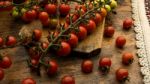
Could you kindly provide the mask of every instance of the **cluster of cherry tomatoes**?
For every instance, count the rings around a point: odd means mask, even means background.
[[[0,11],[8,11],[12,9],[13,7],[12,8],[12,3],[9,1],[0,1]]]

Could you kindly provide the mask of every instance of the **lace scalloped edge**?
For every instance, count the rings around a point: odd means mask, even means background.
[[[138,50],[137,51],[137,56],[139,57],[139,61],[141,68],[141,72],[143,76],[143,82],[146,84],[150,84],[150,72],[149,68],[150,68],[149,66],[148,55],[146,51],[147,51],[144,39],[144,33],[140,22],[139,11],[138,4],[138,0],[131,0],[132,2],[132,17],[134,21],[134,30],[136,33],[136,45]]]

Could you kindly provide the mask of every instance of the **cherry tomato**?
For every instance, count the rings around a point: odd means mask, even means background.
[[[4,1],[0,1],[0,6],[3,7],[4,5]]]
[[[0,70],[0,82],[4,77],[4,71],[1,67]]]
[[[40,40],[40,39],[42,35],[42,31],[39,29],[34,29],[33,32],[33,36],[34,40],[38,40],[36,41]]]
[[[123,29],[129,30],[132,26],[133,24],[133,20],[129,18],[126,18],[123,22]]]
[[[91,2],[87,2],[86,5],[89,7],[90,11],[93,7],[93,6]]]
[[[48,27],[50,25],[50,21],[52,20],[48,19],[47,21],[42,21],[42,25],[45,27]]]
[[[66,17],[66,21],[69,25],[70,23],[70,18],[68,17],[72,17],[72,21],[71,19],[72,23],[76,21],[78,19],[76,15],[74,14],[68,14]]]
[[[24,13],[22,16],[22,20],[25,22],[31,22],[31,20],[27,18],[26,14]]]
[[[81,66],[82,72],[87,73],[91,73],[93,70],[93,62],[90,60],[85,60],[81,63],[83,64]]]
[[[26,78],[22,80],[21,84],[36,84],[36,81],[32,78]]]
[[[106,17],[107,13],[107,10],[105,8],[101,8],[100,13],[103,17]]]
[[[47,42],[43,42],[41,46],[42,46],[43,49],[47,49],[49,44]]]
[[[50,67],[47,69],[47,73],[48,75],[52,75],[56,74],[58,69],[58,64],[54,61],[53,60],[49,61],[49,63]]]
[[[94,18],[93,19],[93,20],[95,23],[97,25],[103,21],[103,20],[102,16],[98,13],[96,13]]]
[[[48,4],[45,6],[45,10],[48,14],[52,15],[56,14],[57,8],[58,7],[54,4]]]
[[[78,38],[75,34],[71,33],[70,36],[69,40],[67,42],[69,43],[71,47],[76,47],[78,43]]]
[[[25,13],[26,17],[28,20],[33,21],[35,18],[36,20],[37,14],[38,13],[34,10],[30,10]]]
[[[31,59],[31,63],[33,66],[37,66],[39,62],[39,61],[35,59]]]
[[[128,80],[128,70],[126,69],[121,68],[117,70],[116,73],[116,79],[121,82],[126,82],[124,81]]]
[[[6,7],[11,5],[11,2],[9,1],[4,1],[4,6],[6,6]]]
[[[17,42],[16,38],[13,36],[7,36],[6,41],[6,45],[9,46],[14,46]]]
[[[104,31],[104,35],[107,37],[112,37],[114,34],[115,30],[113,26],[109,26],[107,27],[106,27]]]
[[[0,67],[5,69],[9,68],[12,64],[12,61],[10,57],[6,56],[2,56],[0,60]]]
[[[94,21],[93,20],[89,20],[87,24],[85,25],[86,24],[82,25],[86,27],[84,28],[86,28],[88,33],[92,33],[96,28],[96,25]]]
[[[133,54],[127,52],[123,54],[122,59],[122,63],[126,65],[132,64],[134,59],[133,56]]]
[[[83,5],[77,5],[76,7],[75,5],[75,10],[83,9],[85,13],[87,11],[86,7]]]
[[[59,8],[60,14],[64,16],[66,16],[70,11],[70,6],[67,4],[61,4]]]
[[[49,16],[47,12],[40,12],[39,14],[39,18],[41,22],[44,22],[48,20],[49,18]]]
[[[118,48],[122,48],[126,43],[126,38],[122,36],[118,36],[116,40],[116,45]]]
[[[110,69],[111,65],[111,59],[106,57],[105,57],[101,59],[100,58],[99,65],[99,69],[104,73],[108,73]]]
[[[40,60],[38,59],[41,57],[41,53],[38,52],[36,48],[37,47],[33,47],[29,48],[29,51],[28,51],[31,58],[32,59]]]
[[[0,37],[0,47],[3,46],[4,42],[3,38]]]
[[[71,50],[71,49],[70,45],[66,42],[61,42],[61,48],[57,51],[57,55],[60,56],[66,56],[70,54]]]
[[[75,78],[71,76],[68,75],[64,76],[61,80],[61,84],[75,84]]]
[[[58,19],[54,18],[50,20],[50,23],[51,27],[52,27],[56,28],[58,24]]]
[[[79,40],[83,40],[84,39],[87,37],[87,31],[85,27],[81,26],[79,26],[79,32],[77,34]]]
[[[75,11],[75,14],[77,17],[78,18],[84,14],[85,14],[85,11],[83,9],[79,9]]]

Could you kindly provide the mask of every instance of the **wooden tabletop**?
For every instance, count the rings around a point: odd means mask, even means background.
[[[115,28],[115,33],[113,37],[111,38],[103,38],[101,53],[99,55],[90,57],[86,59],[91,59],[94,63],[94,67],[93,72],[89,74],[85,74],[81,72],[81,63],[84,59],[79,56],[71,56],[64,58],[53,57],[50,59],[55,59],[58,63],[59,64],[59,68],[58,72],[55,76],[49,77],[48,77],[43,69],[42,68],[41,74],[42,72],[41,76],[39,76],[35,73],[34,72],[30,72],[30,69],[27,64],[26,60],[28,56],[28,54],[25,49],[25,48],[21,46],[9,49],[1,50],[3,52],[7,52],[11,57],[13,61],[13,63],[12,67],[6,70],[5,71],[5,77],[1,82],[0,80],[0,84],[20,84],[20,81],[24,78],[29,77],[33,77],[37,82],[37,84],[60,84],[60,81],[63,76],[67,75],[71,75],[75,76],[76,84],[120,84],[116,81],[115,77],[115,73],[116,69],[121,68],[119,67],[125,68],[129,70],[129,73],[130,81],[125,83],[126,84],[143,84],[142,80],[142,76],[140,72],[140,67],[138,62],[138,58],[136,54],[135,37],[135,33],[133,29],[126,31],[122,29],[122,20],[127,17],[131,17],[131,5],[130,0],[119,0],[119,2],[124,2],[116,8],[117,13],[116,15],[112,14],[110,14],[110,21],[106,20],[108,24],[109,23],[112,22],[112,24]],[[22,23],[14,21],[13,21],[11,17],[7,15],[4,16],[9,18],[5,22],[2,16],[0,19],[0,35],[5,36],[11,34],[17,36],[22,24]],[[105,75],[103,75],[99,72],[98,67],[98,62],[100,58],[105,56],[110,57],[112,60],[112,65],[109,74]],[[132,65],[128,66],[126,66],[122,65],[121,61],[122,53],[124,52],[130,52],[134,54],[135,59]],[[126,45],[123,49],[119,49],[115,47],[115,40],[117,36],[118,36],[121,35],[125,36],[127,40],[127,44]],[[12,21],[11,23],[7,21]]]

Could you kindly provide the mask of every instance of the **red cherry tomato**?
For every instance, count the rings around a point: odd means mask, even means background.
[[[96,28],[96,25],[94,21],[93,20],[89,20],[87,24],[85,25],[86,24],[83,25],[87,30],[88,33],[92,33]]]
[[[72,19],[71,21],[74,22],[78,19],[76,15],[74,14],[68,14],[66,17],[66,21],[69,25],[70,23],[70,19],[69,16],[73,18]]]
[[[3,57],[3,55],[0,60],[0,67],[5,69],[10,68],[11,64],[12,66],[12,61],[10,57],[6,56]]]
[[[104,35],[107,37],[112,37],[113,36],[115,31],[114,27],[110,26],[106,27],[104,31]]]
[[[70,11],[70,6],[67,4],[61,4],[59,8],[60,14],[64,16],[66,16]]]
[[[16,38],[13,36],[7,36],[6,41],[6,45],[9,46],[14,46],[17,42]]]
[[[0,36],[0,47],[2,47],[4,43],[3,37],[2,39]]]
[[[126,82],[124,81],[128,80],[128,70],[126,69],[118,69],[116,72],[116,79],[121,82]]]
[[[82,72],[87,73],[91,73],[93,70],[93,62],[90,60],[85,60],[81,63],[83,64],[81,66]]]
[[[79,26],[79,32],[77,32],[78,39],[81,40],[85,39],[87,36],[87,31],[85,27],[81,26]]]
[[[84,10],[86,13],[87,10],[85,6],[83,5],[77,5],[76,7],[75,5],[75,10],[79,10],[80,8]]]
[[[98,13],[95,13],[95,18],[94,16],[93,20],[95,23],[97,25],[103,21],[103,20],[102,16]]]
[[[0,1],[0,7],[3,7],[4,5],[4,1]]]
[[[127,52],[123,54],[122,59],[122,63],[126,65],[132,64],[134,59],[133,56],[133,54],[129,53],[127,53]]]
[[[36,84],[36,81],[32,78],[26,78],[22,80],[21,84]]]
[[[26,17],[28,20],[33,21],[35,18],[36,20],[37,14],[38,13],[34,10],[30,10],[25,13]]]
[[[43,42],[41,46],[42,46],[43,49],[47,49],[49,44],[47,42]]]
[[[39,61],[35,59],[31,59],[31,63],[33,66],[37,66],[39,62]]]
[[[48,21],[42,21],[42,24],[44,27],[48,27],[50,24],[50,19],[46,20]]]
[[[39,53],[36,49],[36,47],[32,47],[28,49],[30,50],[28,51],[31,58],[32,59],[39,60],[40,56],[41,58],[41,53]]]
[[[103,73],[107,73],[110,69],[111,63],[111,59],[106,57],[105,57],[101,59],[100,58],[99,64],[99,68]]]
[[[125,37],[121,36],[118,36],[116,40],[116,45],[118,48],[122,48],[126,43],[126,41]]]
[[[0,82],[4,77],[4,71],[1,67],[0,70]]]
[[[39,14],[39,18],[41,22],[44,22],[48,20],[49,18],[49,16],[47,12],[40,12]]]
[[[54,61],[53,60],[49,61],[49,63],[50,67],[47,69],[47,73],[48,75],[52,75],[56,74],[58,69],[58,64]]]
[[[61,48],[57,51],[57,55],[60,56],[66,56],[70,54],[71,50],[71,49],[70,45],[66,42],[61,42]]]
[[[22,19],[23,21],[29,23],[27,22],[31,22],[31,20],[27,18],[26,14],[24,13],[22,17]]]
[[[133,20],[129,18],[126,18],[123,22],[123,29],[126,29],[127,30],[131,28],[133,24]]]
[[[57,8],[58,7],[54,4],[48,4],[45,6],[45,10],[48,14],[52,15],[56,14]]]
[[[71,33],[70,35],[70,39],[67,41],[70,45],[72,47],[76,47],[78,43],[78,38],[75,34]]]
[[[85,14],[85,11],[83,9],[79,9],[75,11],[75,14],[77,17],[78,18],[84,14]],[[80,11],[79,12],[79,10],[80,10]]]
[[[42,31],[39,29],[34,29],[33,32],[33,36],[34,40],[38,40],[36,41],[40,40],[40,39],[42,35]]]
[[[67,75],[68,76],[64,76],[61,80],[61,84],[75,84],[75,78],[71,76]]]

